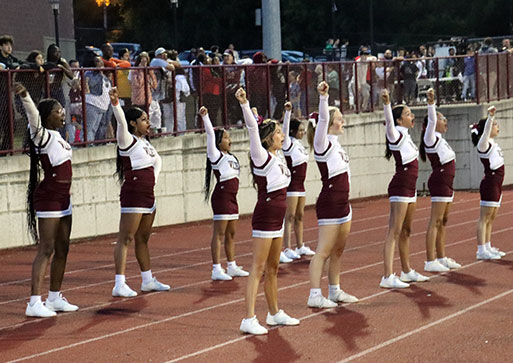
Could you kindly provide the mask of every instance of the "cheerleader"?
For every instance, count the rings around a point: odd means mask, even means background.
[[[427,182],[431,197],[431,216],[427,227],[426,242],[427,261],[425,263],[424,270],[430,272],[445,272],[462,266],[445,255],[446,228],[450,207],[454,198],[453,183],[455,172],[455,153],[441,134],[447,133],[447,120],[441,112],[436,112],[434,93],[433,89],[427,90],[428,114],[424,119],[420,145],[420,158],[426,162],[426,154],[430,161],[433,171]]]
[[[253,177],[258,190],[258,196],[252,219],[252,235],[255,240],[253,246],[253,260],[246,291],[246,317],[242,321],[240,327],[241,332],[258,335],[267,334],[267,329],[260,325],[255,314],[255,305],[259,282],[265,270],[264,289],[269,311],[266,320],[267,325],[299,325],[299,320],[292,318],[278,308],[277,287],[277,276],[284,229],[283,224],[286,208],[286,193],[290,180],[290,172],[286,165],[277,155],[277,151],[282,148],[284,138],[281,127],[276,121],[270,120],[264,121],[259,127],[249,105],[244,89],[240,88],[235,95],[241,106],[250,141],[250,158]]]
[[[323,186],[316,204],[316,213],[319,227],[318,244],[315,256],[312,257],[309,268],[311,290],[307,303],[309,307],[322,308],[329,308],[336,307],[338,302],[354,303],[359,302],[357,298],[344,292],[340,287],[340,260],[350,231],[352,214],[349,198],[350,181],[349,158],[339,143],[338,136],[343,133],[343,127],[344,121],[338,108],[328,106],[329,85],[324,81],[318,84],[319,100],[319,121],[316,127],[310,126],[308,130],[308,139],[310,147],[314,149],[314,154],[321,176]],[[329,300],[322,295],[320,286],[323,269],[328,258]]]
[[[31,296],[25,312],[26,316],[33,317],[54,317],[58,311],[68,312],[77,311],[79,307],[69,303],[60,291],[64,275],[69,247],[72,218],[72,209],[70,197],[72,174],[71,158],[72,152],[70,145],[64,140],[58,130],[65,126],[65,111],[61,104],[55,99],[42,99],[36,107],[23,84],[14,83],[15,94],[19,95],[26,111],[29,123],[28,140],[30,163],[30,176],[27,195],[27,217],[29,230],[38,245],[38,251],[32,266]],[[41,298],[41,291],[48,264],[53,254],[50,275],[50,289],[45,304]],[[43,180],[39,182],[40,166],[45,174]],[[36,217],[39,232],[36,228]]]
[[[157,152],[147,139],[151,126],[147,114],[138,107],[130,108],[125,115],[119,103],[119,97],[117,89],[113,88],[109,93],[115,117],[117,121],[117,140],[118,144],[116,173],[120,183],[122,183],[120,195],[121,210],[120,229],[114,253],[115,265],[115,285],[112,291],[112,297],[134,297],[138,294],[126,284],[125,274],[127,250],[130,243],[135,243],[135,253],[141,272],[142,280],[141,291],[164,291],[169,290],[170,286],[159,282],[152,274],[148,244],[156,208],[155,204],[154,189],[161,167],[161,159]]]
[[[496,108],[492,105],[488,110],[488,117],[480,120],[478,123],[471,126],[471,135],[473,144],[477,147],[478,154],[483,165],[485,174],[480,184],[480,217],[477,224],[477,237],[478,249],[475,257],[479,260],[499,259],[506,254],[491,245],[491,240],[492,226],[502,199],[502,186],[505,171],[503,155],[501,148],[493,139],[499,134],[499,126],[495,119]]]
[[[199,114],[201,115],[207,136],[207,156],[205,178],[205,198],[207,202],[210,192],[211,173],[213,168],[217,182],[211,200],[212,204],[214,225],[211,248],[213,267],[211,276],[212,280],[230,280],[234,277],[239,276],[244,277],[250,274],[235,263],[234,238],[238,216],[237,194],[239,186],[240,165],[237,158],[230,153],[231,147],[231,140],[228,131],[222,129],[214,130],[206,107],[200,107]],[[228,267],[226,272],[221,266],[220,259],[221,239],[224,241]]]
[[[288,102],[284,104],[285,112],[283,126],[283,132],[284,136],[283,151],[288,167],[291,172],[291,182],[287,190],[287,208],[285,218],[285,224],[284,241],[286,248],[280,257],[280,262],[289,262],[295,259],[299,259],[302,255],[311,256],[315,254],[309,247],[303,244],[303,219],[306,196],[304,184],[308,160],[308,153],[300,141],[303,137],[305,133],[305,127],[299,120],[295,119],[291,120],[292,104]],[[293,225],[297,246],[295,250],[291,250],[291,230]]]
[[[424,276],[409,267],[409,245],[412,221],[416,206],[416,182],[418,175],[418,149],[412,141],[408,131],[414,124],[415,116],[407,106],[399,105],[391,109],[389,91],[384,89],[382,93],[386,123],[386,150],[385,157],[389,160],[393,154],[395,161],[396,171],[388,187],[388,192],[390,204],[390,212],[389,227],[384,246],[384,275],[381,280],[380,287],[385,288],[404,288],[409,287],[409,282],[418,282],[429,281],[428,277]],[[394,249],[398,240],[402,269],[399,279],[393,272]]]

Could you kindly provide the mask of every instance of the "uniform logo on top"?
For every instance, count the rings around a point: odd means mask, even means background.
[[[229,160],[228,163],[231,168],[235,170],[240,170],[240,166],[238,162],[235,160]]]
[[[63,149],[68,150],[68,151],[72,149],[71,148],[70,145],[62,140],[57,140],[60,145],[61,145]]]
[[[284,164],[279,164],[279,166],[281,170],[282,174],[287,175],[285,176],[290,177],[291,175],[290,171],[287,166],[283,165]]]
[[[147,154],[148,155],[151,157],[155,157],[156,155],[155,151],[152,147],[144,146],[143,148]]]
[[[340,149],[339,152],[341,156],[343,161],[347,163],[349,163],[349,157],[348,155],[344,150]]]

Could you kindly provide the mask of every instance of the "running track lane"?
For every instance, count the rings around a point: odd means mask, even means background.
[[[455,272],[418,286],[422,290],[410,289],[409,296],[376,288],[381,272],[381,245],[364,246],[383,238],[384,228],[376,232],[356,233],[350,240],[343,263],[342,288],[361,297],[372,296],[358,305],[341,307],[338,312],[313,312],[305,306],[308,289],[307,262],[301,261],[284,267],[279,280],[281,305],[292,315],[305,318],[300,327],[273,329],[268,337],[243,337],[236,332],[244,309],[241,300],[245,283],[241,278],[227,284],[205,283],[170,294],[148,294],[134,300],[109,304],[109,299],[99,293],[95,296],[109,305],[105,308],[64,315],[56,319],[40,320],[10,331],[2,332],[1,356],[10,359],[26,356],[31,350],[41,354],[54,346],[66,348],[54,353],[38,356],[38,360],[59,360],[73,357],[73,361],[90,360],[100,348],[99,361],[117,359],[133,361],[152,359],[158,361],[176,358],[231,341],[237,341],[191,358],[200,361],[208,359],[233,361],[274,356],[286,361],[321,358],[321,361],[334,361],[353,355],[425,324],[466,308],[476,301],[485,301],[504,285],[511,287],[511,281],[504,278],[510,268],[507,264],[508,258],[497,263],[474,263],[475,244],[473,237],[477,212],[462,213],[468,222],[452,230],[447,243],[456,242],[448,248],[449,255],[470,266],[462,270],[460,276]],[[355,202],[355,221],[352,232],[371,228],[375,221],[358,224],[358,218],[383,215],[378,221],[386,223],[386,201],[364,202],[366,209],[357,209],[361,205]],[[510,220],[511,205],[505,204],[499,213],[494,243],[505,248],[504,242],[511,233]],[[424,231],[427,221],[415,224],[414,231],[417,236],[412,239],[412,265],[419,269],[424,258],[423,247]],[[429,215],[428,201],[420,199],[418,217]],[[25,320],[20,316],[20,303],[6,305],[21,323]],[[260,297],[257,309],[261,322],[265,316],[265,303]],[[428,288],[436,303],[421,300],[423,293]],[[464,207],[475,206],[476,194],[458,193],[473,202]],[[78,291],[73,301],[82,300],[92,291]],[[450,225],[465,223],[455,213]],[[207,264],[199,272],[204,278],[211,265]],[[196,310],[205,303],[214,308],[204,307],[202,313]],[[491,277],[503,278],[501,286]],[[80,343],[88,339],[99,339],[86,344]],[[71,283],[77,276],[70,275],[67,279]],[[74,342],[81,344],[75,347],[65,347]],[[242,223],[238,235],[243,235],[244,228]],[[182,318],[168,319],[181,313]],[[317,235],[314,230],[307,238]],[[77,285],[88,278],[86,274]],[[395,323],[391,329],[386,322]],[[444,283],[442,279],[449,279],[450,284]],[[364,321],[369,328],[361,328]],[[322,349],[324,342],[330,349]],[[412,319],[400,320],[410,315]],[[351,247],[363,247],[351,251]],[[325,355],[331,351],[335,356]],[[87,304],[81,304],[87,310]]]

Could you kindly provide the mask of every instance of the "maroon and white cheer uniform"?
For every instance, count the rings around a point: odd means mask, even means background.
[[[393,155],[395,162],[395,173],[388,187],[389,202],[402,202],[411,203],[416,202],[416,183],[418,175],[418,148],[413,142],[408,132],[407,128],[400,126],[395,126],[393,118],[391,106],[389,104],[384,106],[386,122],[386,135],[389,148]]]
[[[280,157],[269,152],[263,148],[259,135],[258,125],[251,110],[248,101],[245,104],[241,105],[250,139],[250,145],[251,165],[258,192],[257,203],[254,210],[252,220],[252,236],[258,238],[275,238],[283,236],[284,228],[284,218],[286,210],[286,198],[287,188],[290,182],[290,172],[285,162]]]
[[[215,133],[208,115],[205,115],[203,120],[207,136],[207,156],[209,159],[217,182],[211,197],[211,201],[213,213],[213,220],[235,220],[239,218],[238,209],[237,196],[239,185],[240,166],[236,157],[229,153],[220,152],[215,143]]]
[[[435,105],[428,105],[428,124],[425,131],[424,140],[426,154],[430,161],[433,170],[428,180],[428,186],[430,193],[432,202],[452,202],[454,197],[453,181],[454,181],[456,167],[455,162],[455,153],[440,132],[435,131],[436,128],[437,118]]]
[[[352,211],[349,201],[350,179],[349,158],[340,144],[337,135],[328,135],[329,120],[328,95],[320,96],[319,107],[319,121],[316,127],[314,141],[314,156],[321,174],[321,178],[323,186],[316,203],[316,212],[319,225],[342,224],[350,221],[352,217]]]
[[[287,165],[291,173],[291,181],[287,190],[287,196],[296,197],[302,197],[306,196],[304,182],[306,178],[306,174],[308,159],[309,158],[308,153],[299,139],[289,136],[291,112],[287,110],[285,113],[283,125],[283,132],[285,137],[283,145],[283,153],[285,157]]]
[[[34,192],[33,202],[37,218],[59,218],[73,214],[70,196],[72,173],[71,159],[72,157],[72,150],[70,146],[62,137],[58,131],[50,130],[43,127],[41,121],[39,112],[29,95],[21,98],[29,120],[30,133],[40,159],[44,174],[44,178],[37,186]]]
[[[154,193],[154,189],[161,167],[161,159],[157,152],[148,140],[142,137],[137,137],[129,133],[125,117],[120,105],[113,106],[114,114],[118,123],[117,131],[118,149],[122,161],[124,176],[124,180],[120,191],[121,213],[133,213],[150,214],[154,212],[156,207]]]

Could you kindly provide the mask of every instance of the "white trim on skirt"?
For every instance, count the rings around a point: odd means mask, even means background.
[[[431,196],[431,201],[434,202],[453,202],[454,198],[454,191],[452,195],[453,196],[447,197],[435,196]]]
[[[502,193],[499,200],[500,201],[485,201],[481,200],[480,202],[480,206],[491,207],[500,207],[502,199]]]
[[[274,231],[266,231],[256,230],[252,230],[252,237],[257,238],[276,238],[283,237],[284,231],[284,225],[280,230]]]
[[[215,214],[214,213],[213,218],[214,221],[219,220],[238,220],[239,218],[239,214]]]
[[[341,218],[329,218],[319,219],[318,221],[318,226],[329,225],[343,224],[352,220],[352,208],[350,205],[350,209],[349,214]]]
[[[416,192],[414,197],[398,196],[390,196],[389,199],[390,202],[397,202],[410,203],[414,203],[417,201],[417,197]]]
[[[137,214],[151,214],[155,211],[156,207],[156,203],[154,202],[153,206],[151,208],[135,207],[127,207],[121,208],[121,214],[128,214],[132,213]]]
[[[36,211],[36,216],[39,218],[60,218],[71,215],[72,213],[72,204],[70,200],[69,206],[66,210],[56,211]]]
[[[306,195],[306,191],[287,191],[286,197],[305,197]]]

